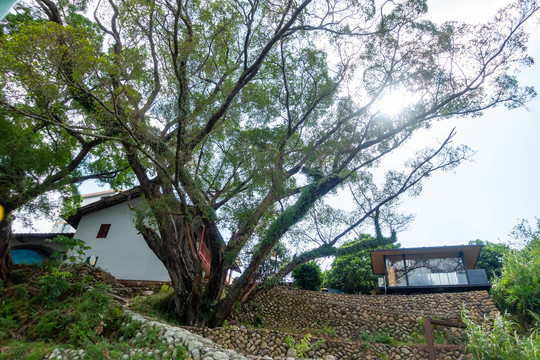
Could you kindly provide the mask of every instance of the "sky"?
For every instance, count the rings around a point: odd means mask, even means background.
[[[532,222],[540,213],[540,153],[537,140],[540,134],[540,98],[528,103],[527,109],[522,108],[510,111],[502,107],[488,110],[482,118],[447,121],[437,125],[429,131],[419,134],[415,140],[420,143],[433,144],[442,139],[455,125],[457,133],[454,144],[465,144],[476,151],[472,162],[460,165],[453,173],[439,173],[426,180],[419,198],[403,198],[402,210],[417,216],[405,232],[398,234],[398,239],[403,247],[431,246],[465,244],[470,240],[479,239],[495,242],[509,240],[508,234],[521,218]],[[493,16],[496,10],[510,2],[506,0],[427,0],[432,21],[461,20],[471,22],[487,21]],[[540,68],[536,65],[522,71],[519,77],[523,85],[534,85],[540,92]],[[33,230],[24,228],[18,223],[13,227],[16,232],[29,231],[48,232],[52,225],[51,220],[36,220]],[[540,64],[540,33],[536,27],[530,41],[529,52]],[[81,185],[81,194],[104,190],[91,182]]]
[[[472,162],[460,165],[453,173],[438,173],[426,181],[420,197],[404,199],[402,209],[416,215],[415,220],[406,231],[399,234],[398,238],[403,247],[429,246],[463,244],[471,240],[478,239],[496,242],[509,240],[508,234],[521,219],[528,219],[531,223],[540,213],[540,152],[538,148],[538,138],[540,134],[540,99],[536,98],[524,108],[511,110],[501,107],[486,111],[483,117],[474,119],[461,119],[439,126],[449,132],[452,126],[456,126],[455,144],[464,143],[476,151]],[[489,20],[498,8],[504,5],[509,1],[479,0],[428,0],[429,10],[433,12],[433,20],[438,21],[443,19],[473,22]],[[540,90],[540,72],[537,64],[532,67],[524,69],[518,77],[523,85],[531,85]],[[530,40],[528,53],[540,63],[540,34],[536,26]]]

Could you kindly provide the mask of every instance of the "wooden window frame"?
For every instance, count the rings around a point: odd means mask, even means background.
[[[106,238],[110,229],[111,225],[112,224],[101,224],[101,225],[98,231],[96,238]]]

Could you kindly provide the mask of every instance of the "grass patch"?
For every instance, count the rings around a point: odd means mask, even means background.
[[[55,346],[53,344],[49,344],[38,342],[28,342],[17,340],[11,340],[3,343],[0,347],[0,360],[26,359],[29,360],[41,360],[45,358],[45,356],[53,350]]]
[[[398,341],[396,340],[387,333],[385,332],[378,332],[370,333],[366,331],[362,331],[352,340],[360,340],[369,343],[380,343],[389,345],[393,345],[398,344]]]
[[[9,281],[0,285],[0,360],[31,359],[43,359],[55,349],[59,349],[66,359],[77,355],[82,359],[120,359],[127,354],[130,359],[154,359],[157,355],[176,360],[185,358],[185,349],[179,346],[171,351],[161,337],[162,329],[155,329],[132,321],[124,312],[122,307],[112,299],[110,286],[96,281],[89,275],[76,275],[77,268],[70,268],[60,271],[56,268],[17,267],[10,275]]]

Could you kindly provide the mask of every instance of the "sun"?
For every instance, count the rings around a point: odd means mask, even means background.
[[[412,104],[416,101],[415,97],[413,94],[401,89],[393,89],[387,92],[377,103],[377,109],[383,113],[389,116],[396,116],[403,110],[407,107]]]

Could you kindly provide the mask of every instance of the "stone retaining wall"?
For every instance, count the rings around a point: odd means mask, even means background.
[[[299,343],[302,337],[301,335],[293,335],[275,330],[254,329],[214,328],[216,329],[186,328],[191,332],[201,335],[227,348],[246,355],[250,359],[295,359],[296,357],[291,358],[285,338],[290,335]],[[316,350],[309,351],[303,356],[315,359],[362,359],[369,360],[392,359],[407,359],[414,360],[427,359],[428,355],[425,345],[412,345],[408,346],[398,345],[393,346],[382,344],[357,341],[349,341],[342,339],[334,339],[324,338],[313,336],[311,342],[323,341]],[[473,356],[465,354],[463,345],[455,345],[451,346],[437,346],[437,359],[444,360],[460,360],[469,359]]]
[[[228,327],[212,329],[188,328],[192,332],[203,336],[228,349],[233,349],[251,359],[290,359],[290,350],[284,339],[290,335],[298,345],[305,334],[313,334],[311,343],[323,340],[318,349],[306,352],[305,357],[317,359],[407,359],[416,360],[428,358],[425,342],[423,322],[426,317],[452,321],[460,320],[462,308],[467,308],[474,316],[494,315],[498,312],[488,293],[484,291],[414,295],[383,295],[375,296],[331,294],[298,290],[286,287],[276,287],[267,292],[259,294],[230,317]],[[448,360],[472,359],[472,354],[466,354],[462,329],[434,326],[434,337],[444,345],[437,345],[437,359]],[[377,336],[389,337],[391,342],[377,341]],[[265,329],[252,328],[263,325]]]
[[[474,315],[481,318],[484,314],[492,315],[498,312],[488,293],[483,291],[413,295],[361,295],[331,294],[298,290],[285,287],[277,287],[267,292],[259,294],[230,319],[229,324],[257,326],[263,323],[264,327],[302,333],[323,333],[330,331],[335,332],[335,336],[356,340],[365,335],[388,334],[396,340],[408,342],[424,334],[423,321],[425,317],[454,321],[459,321],[463,307],[467,308]],[[442,327],[435,330],[444,334],[451,343],[462,334],[456,329]]]

